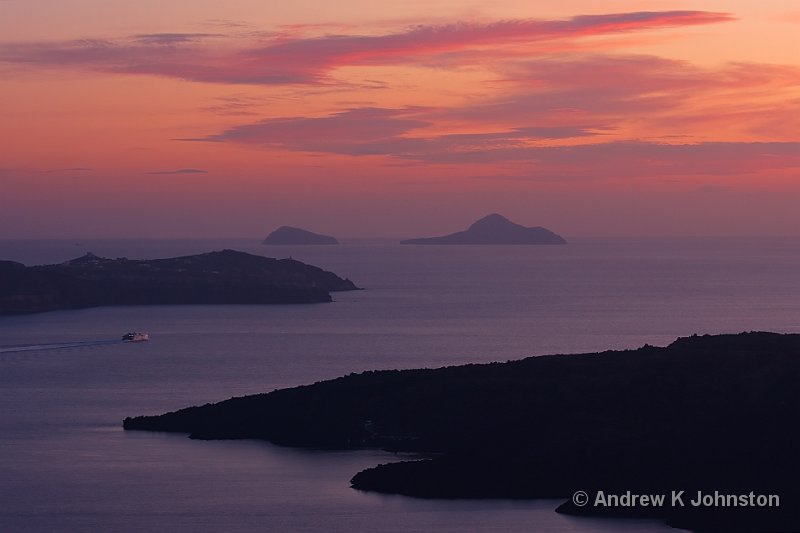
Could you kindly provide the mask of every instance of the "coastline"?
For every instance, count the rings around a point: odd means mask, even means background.
[[[287,304],[332,302],[331,292],[357,290],[355,284],[329,271],[291,259],[276,259],[227,249],[220,251],[162,259],[140,260],[123,258],[111,259],[97,256],[89,252],[78,258],[57,264],[29,266],[13,261],[0,261],[0,315],[34,313],[63,309],[75,309],[114,305],[246,304]]]
[[[256,438],[283,445],[335,449],[379,447],[395,451],[437,453],[433,459],[389,463],[361,471],[351,481],[355,489],[428,498],[568,498],[577,491],[655,492],[680,487],[688,493],[778,493],[782,507],[769,511],[750,508],[606,507],[562,505],[558,512],[579,515],[656,518],[701,529],[737,531],[740,525],[764,524],[769,529],[792,529],[800,523],[793,510],[798,499],[792,486],[799,467],[795,455],[797,439],[784,430],[800,406],[793,384],[800,373],[800,335],[747,333],[736,335],[698,336],[679,339],[665,348],[652,347],[588,354],[544,356],[509,362],[420,370],[366,372],[310,385],[239,398],[152,417],[126,418],[124,429],[181,432],[200,439]]]

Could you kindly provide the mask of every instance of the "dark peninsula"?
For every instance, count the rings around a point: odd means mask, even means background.
[[[108,259],[89,254],[60,264],[27,267],[17,262],[0,261],[0,314],[30,313],[54,310],[112,305],[215,304],[274,304],[331,302],[330,292],[358,289],[351,281],[319,268],[290,259],[274,259],[231,250],[225,250],[189,256],[150,260]]]
[[[800,335],[745,333],[736,335],[700,336],[679,339],[665,348],[645,346],[636,350],[534,357],[511,362],[415,370],[369,372],[270,393],[237,398],[157,416],[126,418],[124,429],[181,432],[200,439],[265,439],[281,445],[329,448],[382,447],[389,450],[421,453],[420,460],[395,462],[360,471],[351,481],[356,489],[431,498],[570,498],[558,512],[600,516],[657,517],[677,526],[706,531],[768,531],[800,530],[800,433],[795,428],[800,409]],[[781,507],[692,507],[690,502],[697,494],[778,495]],[[600,490],[607,494],[666,494],[667,505],[602,507],[593,504]],[[586,491],[590,504],[580,507],[571,503],[572,493]],[[685,507],[670,505],[670,492],[684,490]]]
[[[473,223],[467,230],[444,236],[427,238],[418,238],[401,241],[401,244],[418,244],[479,245],[489,244],[522,245],[567,244],[566,240],[562,237],[543,227],[526,227],[516,224],[499,214],[491,214]]]
[[[282,226],[269,234],[262,244],[269,245],[333,245],[340,243],[335,237],[314,233],[303,229],[287,226]]]

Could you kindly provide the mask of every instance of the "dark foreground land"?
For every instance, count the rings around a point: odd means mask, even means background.
[[[281,445],[332,448],[381,447],[397,451],[420,452],[422,459],[379,465],[356,474],[351,483],[357,489],[430,498],[567,498],[558,512],[585,515],[655,517],[675,526],[704,531],[800,531],[800,432],[797,427],[800,404],[800,335],[745,333],[741,334],[682,338],[663,348],[645,346],[636,350],[536,357],[518,361],[423,370],[365,372],[315,384],[229,400],[157,416],[126,418],[124,429],[181,432],[202,439],[262,438]],[[780,506],[762,507],[737,497],[737,506],[692,506],[698,490],[711,495],[778,495]],[[604,494],[665,494],[663,505],[597,505],[599,490]],[[571,502],[573,493],[585,490],[589,502],[581,507]],[[671,500],[672,491],[684,491],[683,506]]]
[[[316,267],[290,259],[278,260],[231,250],[173,258],[148,260],[108,259],[89,254],[61,264],[28,267],[12,261],[0,261],[0,314],[29,313],[62,309],[83,308],[107,305],[216,304],[265,304],[330,302],[330,291],[356,290],[356,286],[350,281]]]

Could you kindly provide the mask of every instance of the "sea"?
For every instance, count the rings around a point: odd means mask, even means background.
[[[560,500],[426,500],[356,491],[349,487],[350,478],[365,467],[409,458],[377,450],[337,451],[286,448],[259,441],[194,441],[183,435],[121,430],[124,417],[158,413],[370,370],[430,367],[509,360],[546,354],[565,354],[666,345],[681,336],[761,330],[800,333],[800,237],[710,238],[574,238],[565,246],[413,246],[389,240],[350,240],[338,246],[263,246],[258,239],[135,240],[0,240],[0,258],[32,265],[62,262],[90,252],[107,257],[152,258],[193,254],[229,248],[276,258],[292,257],[348,277],[365,290],[334,293],[334,303],[298,305],[108,307],[0,317],[0,532],[249,532],[253,531],[510,532],[568,532],[669,531],[657,521],[575,518],[554,513]],[[124,343],[119,340],[128,331],[149,332],[150,342]]]

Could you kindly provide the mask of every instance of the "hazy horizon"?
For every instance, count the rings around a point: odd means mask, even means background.
[[[271,230],[261,235],[221,235],[203,236],[199,235],[151,236],[142,235],[108,236],[75,235],[55,236],[15,237],[0,237],[0,241],[76,241],[79,245],[81,241],[178,241],[182,240],[195,241],[229,240],[234,241],[263,241]],[[570,239],[579,241],[590,240],[639,240],[644,239],[667,240],[692,240],[715,239],[731,240],[740,239],[800,238],[800,229],[794,232],[778,233],[724,234],[612,234],[571,234],[557,233],[569,241]],[[431,237],[440,236],[461,230],[466,228],[455,228],[448,230],[443,229],[439,232],[433,232],[414,234],[380,235],[344,235],[338,234],[332,235],[340,241],[340,245],[344,245],[363,241],[368,242],[387,244],[397,243],[401,240],[420,237]],[[270,244],[264,246],[269,247],[308,246],[306,245],[292,245]],[[506,246],[527,246],[510,244]]]

